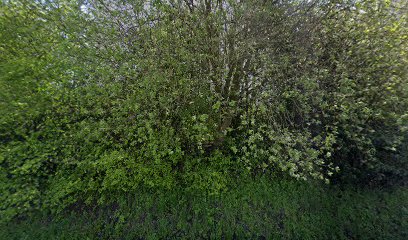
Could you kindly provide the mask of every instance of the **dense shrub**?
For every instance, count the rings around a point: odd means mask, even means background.
[[[181,186],[189,191],[212,195],[221,193],[232,183],[261,174],[278,177],[292,177],[304,180],[315,178],[327,181],[387,183],[407,176],[407,160],[403,152],[407,126],[407,21],[403,4],[385,1],[370,1],[351,3],[344,1],[255,1],[156,1],[52,1],[30,2],[22,0],[2,2],[0,20],[0,85],[2,89],[0,105],[0,144],[1,214],[7,219],[30,209],[45,208],[60,210],[79,201],[88,203],[113,201],[116,193],[135,191],[142,188],[162,190]]]

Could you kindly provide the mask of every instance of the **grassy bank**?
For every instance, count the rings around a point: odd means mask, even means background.
[[[291,181],[274,182],[260,180],[255,182],[243,184],[219,196],[204,197],[184,192],[180,190],[158,194],[147,193],[129,194],[125,197],[119,197],[119,203],[96,209],[88,208],[75,208],[57,218],[47,214],[38,213],[24,219],[16,220],[0,227],[0,239],[198,239],[342,239],[408,239],[408,190],[403,188],[367,190],[347,189],[335,189],[331,187]]]

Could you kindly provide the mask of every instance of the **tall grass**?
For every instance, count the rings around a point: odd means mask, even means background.
[[[408,239],[408,190],[402,187],[390,189],[374,189],[334,188],[311,183],[298,182],[285,180],[277,181],[259,179],[257,180],[239,184],[233,189],[220,195],[207,197],[180,189],[169,192],[153,193],[148,191],[118,196],[116,204],[106,204],[102,207],[76,206],[66,211],[61,217],[55,218],[50,214],[35,213],[24,219],[17,219],[0,227],[0,239]]]

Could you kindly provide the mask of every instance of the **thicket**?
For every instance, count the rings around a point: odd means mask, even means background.
[[[401,1],[236,1],[222,0],[182,1],[170,0],[122,1],[100,0],[78,1],[20,1],[2,1],[0,11],[0,219],[5,220],[34,209],[46,209],[56,212],[76,203],[99,204],[115,201],[115,196],[144,189],[159,191],[181,187],[187,191],[207,195],[217,195],[234,183],[262,175],[274,178],[319,179],[326,182],[379,185],[406,182],[407,169],[408,83],[408,45],[407,6]]]

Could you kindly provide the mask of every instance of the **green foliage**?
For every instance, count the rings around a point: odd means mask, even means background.
[[[42,213],[38,213],[29,218],[16,220],[0,226],[0,239],[6,239],[110,239],[195,239],[200,238],[223,239],[354,239],[405,239],[407,234],[406,205],[408,195],[406,188],[395,188],[388,191],[368,190],[358,190],[351,188],[340,189],[298,181],[281,181],[256,178],[256,181],[242,182],[222,196],[207,196],[192,194],[178,188],[163,192],[142,191],[119,196],[117,204],[103,204],[95,208],[79,204],[58,217]]]
[[[58,212],[81,201],[89,205],[114,204],[118,195],[142,191],[167,191],[180,187],[192,194],[217,197],[238,181],[267,174],[275,179],[290,177],[302,180],[338,181],[356,183],[394,183],[399,179],[404,182],[407,176],[406,140],[408,99],[407,68],[407,22],[404,5],[385,1],[367,1],[363,3],[304,1],[198,1],[69,1],[21,1],[3,1],[0,10],[0,180],[0,213],[4,221],[34,209],[47,209]]]
[[[407,68],[406,43],[402,43],[407,36],[406,15],[386,2],[379,1],[363,3],[355,5],[359,12],[344,13],[340,11],[333,11],[334,15],[340,17],[343,21],[329,20],[328,27],[327,43],[333,46],[330,60],[336,62],[330,67],[334,73],[330,76],[336,80],[336,90],[333,95],[333,102],[330,117],[332,127],[336,129],[338,133],[336,151],[333,161],[343,169],[343,181],[360,182],[387,182],[396,175],[401,179],[406,179],[406,160],[396,160],[404,147],[403,140],[406,135],[407,92]]]

